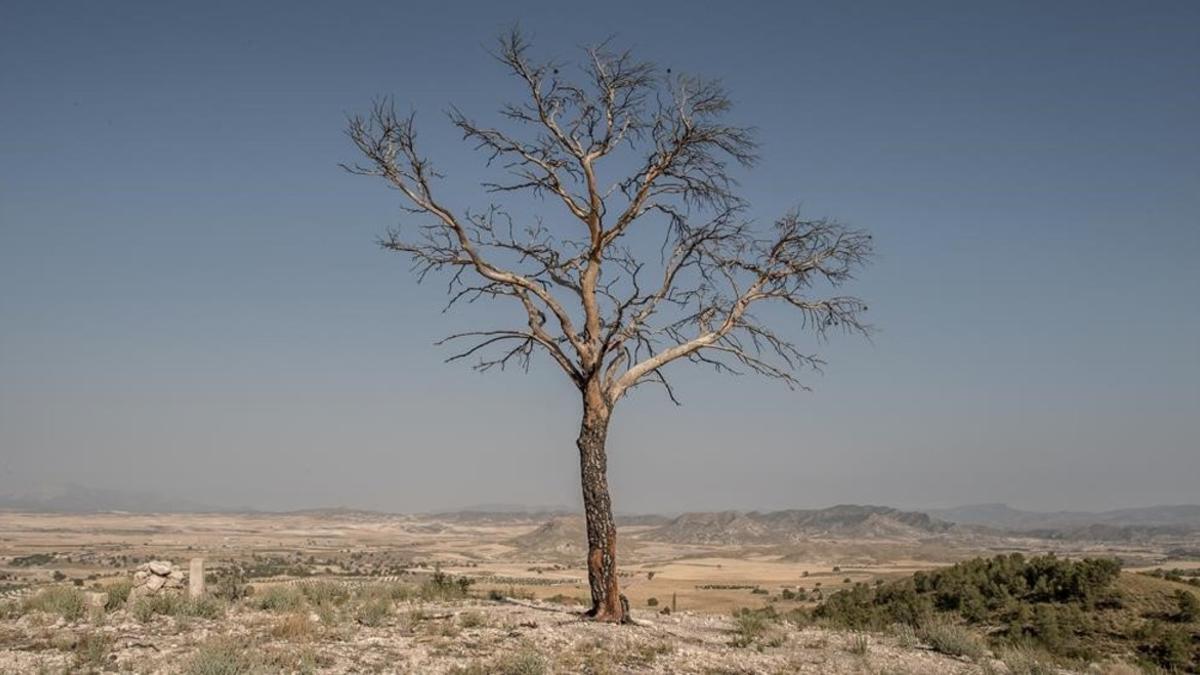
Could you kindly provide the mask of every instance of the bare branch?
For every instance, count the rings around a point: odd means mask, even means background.
[[[719,82],[665,72],[605,43],[586,49],[578,68],[533,58],[528,42],[516,29],[502,37],[494,56],[520,84],[522,100],[502,106],[498,125],[480,123],[451,106],[448,119],[502,176],[484,183],[482,189],[497,201],[522,192],[562,205],[564,217],[520,222],[498,203],[459,215],[435,199],[433,185],[440,177],[416,148],[412,116],[398,116],[389,101],[378,102],[368,116],[351,118],[348,133],[367,162],[345,168],[353,173],[380,177],[404,196],[405,210],[428,221],[406,236],[390,230],[380,245],[410,256],[419,280],[437,271],[449,273],[449,305],[510,297],[520,303],[522,328],[451,336],[476,341],[450,360],[479,356],[479,369],[528,364],[533,351],[542,350],[581,388],[598,387],[608,408],[635,386],[657,384],[676,402],[665,367],[684,360],[730,374],[755,373],[800,389],[799,370],[821,368],[820,358],[798,347],[798,337],[759,319],[753,309],[769,300],[795,311],[799,326],[820,341],[834,331],[868,334],[860,299],[835,292],[871,259],[870,236],[828,219],[805,220],[789,212],[764,234],[746,219],[747,204],[738,194],[733,171],[756,163],[754,129],[726,122],[733,103]],[[662,239],[657,256],[643,249],[646,235]],[[607,184],[606,168],[626,168],[625,176]]]

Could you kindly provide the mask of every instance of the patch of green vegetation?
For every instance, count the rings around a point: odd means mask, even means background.
[[[1189,623],[1200,621],[1200,601],[1194,593],[1180,589],[1175,591],[1173,596],[1177,609],[1175,616],[1175,620],[1183,623]]]
[[[1188,569],[1167,569],[1157,568],[1153,570],[1140,572],[1141,575],[1149,576],[1179,583],[1186,583],[1190,585],[1200,587],[1200,568]]]
[[[211,594],[217,597],[230,602],[235,602],[250,596],[253,592],[253,587],[248,584],[244,575],[232,568],[212,578]]]
[[[10,565],[14,567],[30,567],[46,565],[56,560],[56,553],[36,553],[31,555],[16,557],[11,560]]]
[[[470,587],[474,581],[468,577],[454,577],[441,571],[439,566],[433,573],[430,579],[420,586],[420,597],[425,600],[438,601],[460,600],[468,597]]]
[[[487,673],[498,675],[544,675],[551,670],[547,668],[546,660],[538,651],[527,645],[516,651],[498,658],[490,664],[491,669]]]
[[[918,637],[940,651],[975,658],[987,648],[982,638],[970,629],[986,630],[988,642],[999,651],[1018,649],[1042,655],[1041,661],[1058,660],[1097,661],[1101,656],[1136,657],[1149,666],[1187,670],[1200,663],[1200,630],[1196,616],[1200,603],[1193,594],[1164,582],[1121,574],[1118,561],[1105,559],[1068,560],[1049,555],[1028,558],[1017,554],[972,560],[875,587],[860,585],[833,594],[814,610],[815,617],[835,626],[861,630],[885,630],[901,624],[913,627]],[[1035,674],[1035,666],[1021,668]]]
[[[979,659],[987,653],[987,648],[983,639],[973,631],[959,624],[939,621],[933,621],[919,629],[918,637],[935,651],[953,656],[962,656],[972,659]]]
[[[209,596],[193,599],[189,599],[175,593],[164,593],[156,595],[149,595],[137,598],[132,604],[130,611],[134,618],[141,622],[148,622],[158,615],[177,617],[215,619],[224,615],[225,605],[220,599]]]
[[[97,632],[89,632],[80,636],[74,647],[75,668],[74,672],[89,672],[103,666],[113,644],[113,637]]]
[[[224,637],[220,637],[209,641],[201,645],[184,664],[181,675],[247,675],[256,671],[263,665],[256,656],[257,652],[245,641]]]
[[[736,647],[755,647],[759,649],[780,646],[785,641],[786,636],[779,626],[781,616],[771,607],[760,609],[754,609],[744,608],[734,611],[731,628],[733,636],[730,644]]]
[[[23,608],[27,611],[42,611],[58,615],[67,620],[71,621],[80,619],[86,612],[86,601],[82,592],[73,587],[65,586],[54,586],[42,590],[33,596],[25,600]]]
[[[316,607],[327,607],[344,605],[350,597],[350,592],[343,584],[327,581],[307,581],[299,585],[300,591],[308,602]]]
[[[105,602],[105,610],[110,612],[122,608],[126,603],[132,590],[133,586],[132,582],[128,579],[120,579],[105,586],[104,590],[107,594],[107,598]]]
[[[303,606],[305,602],[305,594],[301,589],[294,586],[274,585],[260,593],[256,593],[253,597],[253,605],[259,609],[270,611],[294,611]]]
[[[1054,666],[1052,657],[1044,652],[1029,646],[1014,646],[1001,648],[998,653],[998,657],[1005,665],[1011,675],[1057,675],[1058,669]]]

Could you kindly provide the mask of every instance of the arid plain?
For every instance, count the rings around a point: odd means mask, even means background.
[[[765,609],[775,615],[814,607],[838,590],[878,585],[976,557],[1017,551],[1030,555],[1051,552],[1064,558],[1116,557],[1126,571],[1200,568],[1200,537],[1168,529],[1096,539],[951,524],[922,514],[879,507],[846,506],[816,511],[686,514],[678,517],[632,516],[620,519],[621,582],[639,625],[632,627],[597,626],[579,620],[587,595],[582,518],[565,513],[457,513],[402,515],[336,509],[288,513],[98,514],[0,513],[0,594],[9,607],[26,606],[52,588],[76,588],[89,604],[115,606],[106,593],[151,561],[169,561],[185,570],[192,559],[204,559],[209,594],[232,594],[246,609],[187,611],[172,607],[138,610],[126,603],[104,617],[85,607],[73,619],[35,612],[11,612],[0,625],[0,672],[61,671],[194,672],[206,648],[259,646],[262,654],[275,654],[262,672],[517,672],[523,654],[542,663],[542,672],[987,672],[988,661],[955,659],[890,637],[799,626],[785,638],[752,637],[753,649],[739,643],[738,609]],[[412,591],[430,588],[431,581],[456,587],[454,593]],[[370,609],[381,592],[390,604]]]

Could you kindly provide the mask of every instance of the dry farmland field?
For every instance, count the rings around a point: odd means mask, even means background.
[[[933,527],[898,512],[840,512],[815,524],[809,518],[724,514],[626,518],[621,530],[621,580],[638,625],[602,627],[579,618],[587,599],[582,521],[572,515],[465,513],[405,515],[331,510],[280,514],[86,514],[0,513],[0,591],[8,608],[0,627],[0,672],[437,672],[673,672],[860,672],[864,666],[885,672],[985,672],[1000,655],[968,658],[913,646],[915,638],[899,633],[842,630],[796,619],[840,590],[875,587],[972,558],[1006,552],[1120,558],[1126,570],[1195,569],[1198,559],[1178,559],[1187,539],[1116,544],[1001,535],[972,529]],[[206,601],[171,600],[124,597],[133,576],[157,560],[184,572],[196,557],[205,560]],[[747,609],[773,618],[761,626],[734,614]],[[226,663],[232,670],[205,670],[205,659]],[[1175,583],[1137,574],[1150,585]]]

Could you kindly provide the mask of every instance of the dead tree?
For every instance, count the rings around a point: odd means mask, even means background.
[[[524,37],[516,31],[501,37],[495,56],[521,86],[521,101],[500,109],[501,127],[486,126],[452,108],[448,118],[504,178],[482,186],[495,202],[525,192],[556,207],[552,225],[493,204],[482,210],[459,210],[439,200],[436,187],[442,177],[418,149],[413,116],[398,114],[389,100],[377,102],[369,114],[350,118],[348,134],[366,161],[345,167],[351,173],[380,177],[401,194],[406,211],[422,222],[412,231],[392,229],[381,242],[384,248],[409,255],[421,280],[432,272],[448,273],[450,302],[509,299],[518,307],[519,324],[451,335],[444,342],[465,344],[448,361],[474,357],[479,371],[515,364],[527,368],[535,351],[549,356],[582,393],[582,420],[577,438],[588,544],[587,564],[594,619],[619,622],[627,619],[617,583],[616,533],[606,475],[606,437],[614,407],[632,388],[659,384],[676,403],[666,366],[683,361],[706,365],[724,373],[755,372],[803,389],[795,374],[803,368],[819,368],[822,361],[755,317],[755,308],[773,301],[796,310],[792,331],[810,329],[819,339],[834,330],[866,333],[861,300],[819,290],[840,288],[871,255],[870,235],[827,219],[804,219],[794,211],[759,229],[747,220],[747,203],[736,194],[732,166],[750,167],[757,159],[753,130],[723,122],[732,104],[718,82],[670,73],[605,44],[590,49],[568,77],[567,65],[533,60]],[[618,178],[603,170],[624,171]]]

